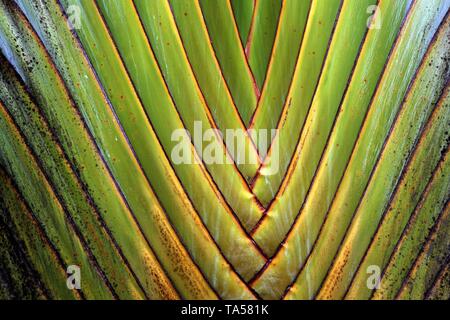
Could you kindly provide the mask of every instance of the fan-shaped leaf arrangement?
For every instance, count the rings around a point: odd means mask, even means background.
[[[0,298],[115,299],[343,299],[449,299],[450,226],[449,97],[450,20],[448,0],[72,0],[0,0]],[[82,288],[68,290],[67,271],[79,267]]]

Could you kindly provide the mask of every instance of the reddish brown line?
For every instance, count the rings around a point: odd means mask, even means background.
[[[243,54],[248,72],[251,77],[254,93],[257,100],[258,100],[261,94],[260,88],[257,86],[255,77],[250,67],[245,50],[243,42],[242,42],[238,26],[235,18],[233,6],[231,0],[226,0],[232,13],[232,19],[234,24],[234,28],[236,31],[238,36],[242,54]],[[252,22],[254,18],[254,14],[255,10],[253,10],[252,17]],[[250,30],[251,25],[249,28],[249,33],[247,37],[248,38],[249,38]],[[257,0],[253,0],[254,4]],[[200,4],[199,2],[200,6],[201,8],[201,2]],[[255,4],[254,6],[255,9]]]
[[[340,6],[339,10],[336,16],[335,22],[328,43],[328,45],[321,68],[311,101],[308,108],[308,114],[306,115],[305,122],[309,112],[309,111],[313,102],[319,86],[320,80],[322,76],[325,65],[329,55],[329,51],[341,12],[343,4],[343,0],[342,0]],[[266,156],[263,160],[263,162],[252,181],[251,188],[253,189],[257,180],[261,174],[261,170],[265,161],[265,158],[267,158],[271,152],[273,143],[273,138],[267,152]],[[281,123],[281,117],[284,111],[289,105],[285,103],[282,112],[278,120],[277,128],[279,128]],[[296,145],[298,146],[303,132],[304,126],[303,124],[298,137]],[[288,169],[290,165],[295,154],[295,150],[289,162]],[[292,81],[288,92],[291,90],[293,83]],[[286,170],[283,180],[285,179],[288,170]],[[275,198],[266,206],[269,207]],[[278,189],[282,186],[280,185]],[[295,75],[295,69],[294,72]]]
[[[408,271],[408,273],[405,277],[402,282],[402,284],[397,293],[394,299],[398,299],[398,298],[400,294],[407,284],[407,282],[416,264],[423,253],[426,253],[427,246],[431,244],[433,240],[433,237],[437,234],[440,224],[445,213],[448,208],[450,202],[447,199],[447,203],[444,206],[442,210],[428,235],[420,251],[411,265]],[[445,261],[444,264],[445,266]]]
[[[216,190],[215,194],[221,197],[228,210],[232,215],[233,219],[238,224],[241,229],[247,236],[251,241],[252,239],[251,237],[243,226],[242,223],[234,211],[230,206],[228,202],[224,196],[222,192],[218,187],[214,179],[211,175],[207,167],[204,163],[203,158],[202,160],[203,168],[206,172],[206,176],[211,177],[208,180],[213,189]],[[174,110],[176,111],[179,118],[184,127],[186,127],[184,121],[179,113],[174,99],[169,89],[168,91],[169,95],[171,99],[173,105],[175,106]],[[267,258],[258,245],[255,249],[261,254],[261,256],[267,260]],[[146,36],[149,47],[153,50],[151,43],[149,40],[144,27],[144,33]],[[164,81],[166,87],[169,88],[165,78],[161,72],[161,77]],[[139,18],[142,25],[142,21],[136,7],[135,8],[136,12]],[[180,183],[187,196],[188,194],[183,185]],[[189,196],[188,196],[192,204],[193,203]],[[227,149],[224,150],[228,153]],[[241,175],[241,178],[245,180]],[[196,207],[193,205],[194,209]]]
[[[446,260],[443,264],[440,270],[437,274],[433,281],[433,283],[427,290],[424,295],[424,300],[429,300],[433,290],[435,289],[439,282],[443,279],[445,275],[449,270],[448,268],[450,264],[450,255],[449,255]]]
[[[362,51],[368,33],[367,31],[360,45],[359,51],[354,64],[346,86],[345,91],[344,91],[338,108],[329,133],[320,158],[317,165],[312,178],[307,192],[304,200],[299,211],[285,236],[283,240],[278,247],[272,257],[275,257],[280,250],[286,242],[300,216],[305,204],[308,200],[311,189],[315,181],[317,171],[322,163],[324,154],[328,147],[330,138],[334,129],[336,122],[339,117],[339,111],[342,106],[343,101],[344,101],[353,77],[355,69],[358,63],[359,58]],[[255,233],[261,224],[259,223],[257,228],[254,229]],[[286,178],[290,180],[290,176]],[[314,242],[314,245],[317,240],[317,238]],[[268,215],[266,213],[265,217]]]
[[[289,167],[292,165],[292,161],[295,156],[295,149],[290,161],[281,183],[278,187],[276,195],[268,204],[266,210],[261,218],[252,230],[250,235],[254,235],[268,215],[268,211],[272,208],[277,197],[283,184],[283,181],[288,178]],[[323,74],[324,67],[328,58],[329,51],[332,41],[334,37],[335,30],[341,13],[343,3],[342,1],[340,6],[330,38],[328,44],[327,52],[326,52],[317,83],[316,84],[315,91],[311,99],[311,103],[309,105],[309,110],[313,102],[319,86],[320,80]],[[303,126],[298,137],[296,145],[296,150],[299,145],[304,128]],[[252,188],[253,188],[257,178],[261,175],[260,174],[261,167],[258,172],[253,181]],[[266,156],[267,157],[271,149],[270,149]],[[349,84],[347,83],[347,90]],[[307,116],[304,120],[306,121]],[[279,250],[277,248],[276,252]],[[345,97],[345,94],[342,96]],[[322,154],[323,157],[323,151]]]
[[[64,90],[69,98],[72,106],[90,139],[98,155],[109,174],[114,184],[131,214],[135,219],[134,214],[130,209],[128,204],[117,182],[105,160],[102,153],[99,148],[83,117],[75,104],[72,96],[68,90],[64,81],[59,71],[54,64],[48,51],[27,20],[24,17],[24,22],[30,27],[30,31],[40,47],[44,50],[49,60],[54,71],[58,76],[61,82],[64,86]],[[111,238],[119,254],[128,268],[146,297],[148,299],[144,288],[137,277],[116,241],[100,214],[99,213],[100,222],[104,224],[105,230]],[[72,170],[79,180],[80,183],[84,190],[88,189],[86,185],[82,181],[77,172],[76,167],[75,169],[69,161]],[[56,140],[60,146],[63,153],[68,160],[68,157],[58,138]],[[41,114],[42,118],[46,119],[45,115]],[[139,224],[136,222],[139,229],[141,229]],[[53,132],[56,138],[58,136]],[[49,130],[52,127],[48,126]],[[19,11],[21,16],[23,14]],[[32,97],[31,93],[29,97]]]
[[[117,120],[124,136],[132,153],[134,156],[137,163],[152,191],[152,192],[156,199],[159,206],[169,222],[171,221],[159,197],[154,190],[153,186],[144,170],[140,161],[132,145],[127,136],[125,131],[121,125],[117,116],[113,108],[112,109]],[[202,276],[205,281],[210,287],[217,297],[220,297],[216,291],[209,283],[202,271],[192,257],[188,250],[186,250],[187,253],[194,265]],[[110,36],[111,42],[114,46],[120,58],[123,59],[113,39],[110,31],[108,27],[100,10],[99,10],[96,2],[94,2],[100,15],[103,19],[104,25]],[[181,242],[181,238],[178,232],[175,228],[173,228],[171,223],[171,227]],[[124,69],[132,84],[132,80],[125,65],[124,64]],[[143,105],[139,95],[135,92],[142,106]],[[146,111],[144,109],[144,112],[148,118]],[[155,252],[155,257],[157,257],[156,254]],[[147,240],[148,244],[150,242]],[[159,138],[158,141],[160,143]],[[114,107],[111,105],[112,108]]]
[[[172,11],[172,16],[173,16],[181,44],[186,55],[186,60],[188,63],[194,79],[195,79],[196,86],[201,94],[202,99],[204,102],[207,111],[206,113],[210,124],[213,129],[219,129],[215,121],[213,116],[210,111],[208,102],[207,101],[195,75],[194,69],[184,48],[184,42],[178,29],[177,23]],[[221,138],[222,144],[224,148],[225,152],[233,161],[233,165],[235,170],[238,174],[241,180],[245,186],[249,186],[248,185],[247,181],[237,166],[236,162],[234,158],[231,154],[223,138]],[[185,124],[183,119],[178,111],[177,105],[174,100],[164,76],[164,75],[161,71],[161,76],[164,80],[166,86],[170,95],[178,115],[182,122],[184,127],[186,128]],[[137,12],[145,33],[148,39],[147,33],[141,20],[139,12],[136,7],[136,12]],[[203,160],[201,159],[210,176],[212,181],[214,180]],[[153,48],[149,39],[148,42],[154,53]],[[155,59],[159,66],[159,62],[155,54]],[[232,210],[237,219],[240,220],[235,213],[234,210]],[[228,85],[224,77],[226,85]],[[247,191],[251,193],[251,189]],[[224,198],[225,201],[228,202],[225,197]],[[133,5],[135,1],[133,0]],[[214,182],[215,186],[217,184]],[[230,95],[232,97],[231,92]]]
[[[385,149],[387,141],[389,141],[392,131],[393,127],[394,127],[405,101],[409,94],[413,83],[414,83],[418,73],[421,67],[419,66],[414,75],[404,96],[403,102],[402,102],[400,107],[392,123],[392,125],[384,142],[376,162],[373,167],[367,183],[362,195],[356,208],[354,212],[356,213],[360,206],[362,200],[367,191],[367,188],[373,176],[375,170]],[[354,213],[352,219],[350,222],[346,230],[344,237],[341,242],[337,252],[339,252],[345,239],[345,236],[354,220]],[[404,22],[406,21],[412,11],[412,7],[417,3],[414,3],[414,5],[410,7],[409,11],[405,18]],[[326,276],[324,278],[324,282],[329,274],[330,270],[336,259],[336,255],[332,264],[331,264]],[[361,130],[358,136],[358,141],[361,134]],[[441,25],[445,22],[445,19],[442,20]],[[436,30],[435,37],[438,32],[438,30]],[[401,32],[400,30],[398,37],[400,36]],[[426,54],[424,54],[424,61]],[[393,46],[396,47],[397,43]]]
[[[240,124],[244,130],[246,129],[246,125],[245,125],[241,115],[237,108],[235,100],[229,88],[230,88],[227,80],[223,73],[222,68],[220,61],[217,56],[217,54],[213,44],[211,42],[211,48],[214,54],[214,57],[217,63],[221,77],[225,83],[227,92],[229,95],[232,102],[232,109],[233,113],[237,115]],[[172,14],[183,48],[185,48],[184,41],[179,30],[178,23],[172,8],[171,2],[169,0],[169,4]],[[263,162],[262,161],[257,150],[256,144],[254,142],[248,134],[245,136],[250,140],[250,144],[254,149],[258,157],[259,163]],[[186,51],[186,58],[189,64],[195,79],[195,72],[188,55]],[[203,15],[203,11],[199,10],[201,14],[202,19],[207,27],[207,22]],[[237,170],[239,171],[235,160],[230,153],[229,155],[235,164]],[[198,86],[199,90],[202,94],[203,98],[204,96],[203,91],[197,81]],[[204,99],[205,103],[209,110],[209,104],[205,97]],[[248,186],[248,183],[241,173],[241,176]],[[229,149],[228,148],[224,141],[225,148]],[[198,6],[201,10],[201,5]],[[213,118],[215,117],[211,114]],[[208,37],[209,39],[209,32]]]
[[[414,218],[416,218],[423,206],[423,204],[430,191],[433,181],[438,173],[439,173],[439,169],[442,165],[446,157],[442,157],[435,169],[423,192],[422,193],[420,198],[410,216],[407,223],[403,229],[401,235],[398,240],[394,249],[390,255],[388,261],[391,261],[396,253],[399,252],[402,241],[407,236],[407,232],[413,228]],[[381,274],[381,279],[383,279],[387,271],[389,264],[387,264]],[[445,210],[445,207],[448,206],[448,199],[446,204],[444,204],[442,211],[439,215],[437,221],[438,221],[441,216]],[[373,291],[371,297],[372,299],[375,292]],[[447,153],[449,152],[449,148],[447,146]],[[427,241],[426,238],[424,243]],[[411,264],[414,265],[414,262]]]
[[[56,247],[48,237],[42,224],[33,212],[30,207],[28,203],[25,199],[23,195],[18,187],[15,182],[10,175],[6,173],[8,181],[11,185],[15,194],[24,206],[26,210],[26,215],[30,218],[31,222],[35,225],[38,230],[38,233],[43,242],[47,245],[51,253],[54,255],[61,270],[64,274],[66,272],[67,266]],[[82,289],[75,291],[79,295],[81,299],[86,300],[85,294],[83,293]]]
[[[432,118],[432,112],[427,120],[428,122],[423,126],[418,134],[415,142],[408,155],[404,166],[398,179],[398,183],[393,190],[385,207],[382,214],[379,222],[373,235],[372,235],[370,243],[366,249],[364,254],[362,258],[359,262],[355,272],[352,277],[350,284],[345,292],[344,296],[346,296],[355,278],[357,272],[360,268],[362,263],[367,256],[372,246],[374,240],[376,236],[379,232],[384,219],[388,212],[390,206],[398,190],[405,178],[405,176],[409,169],[412,163],[413,156],[417,152],[417,148],[425,137],[423,135],[429,122]],[[446,90],[443,90],[439,99],[440,101],[444,96]],[[438,169],[441,161],[438,162],[434,170],[435,173]],[[429,181],[431,184],[432,175]],[[437,107],[435,107],[435,111]]]
[[[287,98],[289,93],[292,86],[295,73],[299,61],[299,57],[301,52],[306,29],[310,16],[311,9],[312,5],[312,0],[309,6],[307,17],[304,30],[302,34],[296,60],[293,70],[290,82],[286,92],[286,96],[284,100]],[[261,93],[264,93],[267,81],[268,81],[267,75],[268,75],[272,65],[275,46],[276,41],[277,42],[282,18],[281,17],[283,10],[285,6],[285,2],[283,0],[278,23],[277,30],[271,52],[270,57],[269,64],[267,69],[266,76],[264,80],[262,88]],[[256,107],[250,119],[249,124],[250,128],[254,126],[255,117],[259,114],[261,109],[260,105],[261,100],[259,99]],[[282,111],[277,122],[277,129],[279,126],[280,120],[283,113]],[[282,110],[283,111],[286,101],[284,101]],[[252,177],[252,183],[255,179],[255,177]],[[270,150],[271,145],[269,145]],[[262,162],[261,166],[263,164],[263,160]],[[261,169],[260,165],[259,171]]]
[[[259,99],[261,93],[256,81],[253,71],[250,66],[249,60],[250,50],[250,45],[252,41],[256,16],[257,8],[259,1],[260,0],[252,0],[254,1],[253,12],[246,44],[242,43],[242,41],[240,41],[243,53],[244,53],[246,64],[249,71],[252,77],[252,80],[256,96]]]
[[[105,283],[108,288],[115,299],[118,299],[118,296],[113,287],[106,276],[104,271],[99,264],[88,244],[69,212],[65,203],[62,199],[61,195],[56,189],[52,181],[49,177],[45,170],[42,162],[37,155],[33,147],[29,143],[22,131],[12,116],[7,108],[5,106],[4,110],[10,119],[11,123],[15,128],[20,135],[22,139],[25,144],[27,150],[30,154],[31,158],[35,162],[56,198],[60,204],[63,209],[66,220],[73,230],[76,235],[79,239],[82,246],[85,252],[88,256],[97,272]]]
[[[168,162],[175,176],[180,183],[181,188],[182,188],[190,202],[194,210],[196,211],[203,226],[211,240],[214,243],[225,262],[226,262],[244,284],[246,284],[242,278],[225,256],[223,252],[216,242],[214,238],[211,234],[209,230],[206,226],[203,220],[199,214],[192,201],[192,200],[186,191],[182,183],[181,183],[178,175],[174,169],[173,165],[169,160]],[[94,2],[101,17],[102,17],[105,27],[110,35],[112,44],[115,46],[119,56],[123,59],[115,43],[108,26],[104,17],[96,2]],[[164,153],[166,158],[169,159],[167,154],[165,150],[162,145],[161,141],[159,137],[155,131],[155,136],[161,148]],[[123,64],[125,70],[128,76],[130,81],[134,87],[133,81],[125,64]],[[143,110],[148,120],[153,129],[153,124],[151,119],[148,115],[144,108]],[[135,91],[136,95],[138,98],[142,106],[144,105],[137,91]],[[180,241],[184,244],[183,238],[180,237]],[[187,249],[188,254],[192,258],[191,253]],[[194,259],[192,260],[196,266],[198,266]],[[206,277],[205,276],[206,283],[210,284]],[[200,267],[199,269],[203,276],[204,275]],[[149,178],[146,176],[147,180]],[[166,213],[165,208],[164,211]],[[164,208],[163,206],[160,207]]]
[[[47,287],[43,283],[41,278],[39,274],[34,267],[32,263],[27,255],[27,251],[22,241],[17,234],[17,229],[14,225],[13,219],[9,213],[7,213],[8,210],[2,206],[2,202],[0,199],[0,214],[2,215],[2,219],[0,219],[0,229],[3,229],[6,235],[6,237],[11,243],[13,252],[18,255],[18,259],[24,266],[25,271],[28,278],[33,280],[36,291],[46,299],[51,299],[51,296]],[[0,278],[6,278],[6,284],[10,287],[11,279],[9,274],[3,272],[2,268],[0,268]],[[19,298],[20,296],[13,287],[9,288],[13,291],[13,297]],[[2,169],[0,164],[0,171]],[[28,280],[25,278],[24,282]]]

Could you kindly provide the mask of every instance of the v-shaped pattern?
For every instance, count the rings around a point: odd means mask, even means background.
[[[126,153],[136,173],[143,173],[146,178],[136,190],[136,201],[124,190],[127,207],[146,239],[150,238],[138,213],[141,199],[151,195],[163,210],[176,235],[210,286],[222,297],[304,298],[341,296],[346,293],[335,289],[339,279],[328,276],[328,269],[344,266],[349,252],[343,250],[359,235],[352,222],[369,209],[367,191],[377,187],[373,175],[383,176],[383,160],[397,141],[396,131],[403,127],[402,117],[393,122],[398,110],[406,110],[415,98],[410,88],[421,81],[429,81],[423,68],[437,62],[448,21],[444,16],[449,7],[436,2],[367,0],[353,1],[284,0],[264,1],[223,0],[106,1],[62,1],[64,7],[72,3],[79,5],[84,13],[83,27],[77,30],[74,44],[80,41],[86,73],[98,82],[98,95],[106,95],[100,104],[114,108],[106,118],[112,123],[120,123],[121,144]],[[232,160],[228,163],[207,163],[199,158],[205,147],[192,142],[189,146],[189,157],[199,160],[196,165],[175,163],[172,153],[177,144],[172,133],[186,128],[191,135],[211,129],[242,131],[277,130],[273,139],[263,151],[250,134],[246,134],[241,151],[257,161],[252,163],[233,160],[235,140],[224,135],[217,152]],[[368,8],[373,6],[384,13],[382,23],[377,29],[368,24]],[[52,60],[57,60],[58,50],[44,34],[39,34]],[[432,92],[441,105],[448,96],[441,94],[446,82],[438,80]],[[418,23],[431,26],[422,37],[418,31],[405,32]],[[119,177],[113,168],[110,173],[118,188],[124,188],[126,177]],[[422,107],[426,116],[418,128],[425,124],[432,111],[430,102]],[[382,126],[375,125],[380,117],[378,109],[390,114]],[[376,152],[368,155],[367,144],[377,144]],[[414,138],[404,149],[410,153],[418,136]],[[390,85],[395,81],[398,94],[392,95]],[[315,267],[320,270],[312,281],[310,273]],[[84,119],[90,131],[95,120]],[[127,162],[125,156],[116,162]],[[435,33],[438,40],[430,42]],[[377,141],[370,140],[376,133]]]

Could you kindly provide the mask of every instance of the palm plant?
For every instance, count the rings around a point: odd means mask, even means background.
[[[0,298],[70,299],[450,299],[450,228],[449,95],[450,23],[449,0],[17,0],[0,0]],[[243,139],[218,133],[208,138],[218,140],[214,152],[229,161],[222,163],[205,161],[201,156],[209,146],[191,141],[184,151],[195,163],[176,162],[173,155],[178,145],[173,133],[184,129],[194,138],[199,126],[202,138],[208,130],[243,132]],[[81,288],[68,288],[67,273],[73,265],[80,269]],[[252,132],[277,130],[269,146],[259,145]],[[255,161],[237,161],[235,154],[244,154]]]

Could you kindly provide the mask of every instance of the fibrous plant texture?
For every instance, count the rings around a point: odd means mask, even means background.
[[[449,91],[450,27],[450,0],[0,0],[0,299],[450,299],[450,173],[449,144],[450,126]]]

